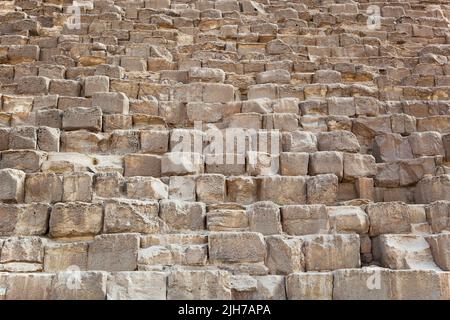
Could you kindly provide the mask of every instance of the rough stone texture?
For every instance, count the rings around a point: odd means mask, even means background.
[[[359,1],[199,0],[81,1],[80,25],[72,28],[72,0],[21,0],[0,2],[0,299],[264,299],[450,299],[449,249],[450,215],[450,36],[448,32],[449,6],[445,1]],[[381,19],[368,12],[379,6]]]

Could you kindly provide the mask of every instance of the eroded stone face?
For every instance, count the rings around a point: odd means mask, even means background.
[[[450,299],[449,245],[450,219],[450,87],[448,6],[444,1],[375,3],[375,8],[360,1],[296,1],[204,0],[83,1],[74,16],[71,1],[0,1],[0,267],[0,300],[35,299],[190,299],[277,300],[300,299]],[[368,14],[379,5],[380,13]]]

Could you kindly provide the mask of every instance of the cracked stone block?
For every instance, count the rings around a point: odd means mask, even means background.
[[[305,273],[299,272],[301,273],[292,273],[286,277],[286,285],[287,299],[292,300],[332,300],[333,296],[333,274],[330,272],[309,272]]]
[[[206,211],[205,204],[201,202],[187,202],[175,200],[162,200],[160,204],[160,216],[162,220],[166,223],[170,230],[189,230],[196,231],[205,229],[205,221]]]
[[[14,169],[0,169],[0,179],[2,182],[0,186],[0,200],[4,202],[11,202],[18,203],[23,202],[24,198],[25,190],[25,177],[26,175],[23,171]]]
[[[218,263],[225,262],[223,263],[244,262],[257,262],[264,261],[266,254],[266,247],[263,236],[259,233],[251,232],[232,232],[218,233],[210,233],[208,242],[209,248],[209,258],[212,263]]]
[[[116,272],[108,275],[107,282],[107,300],[166,300],[166,274],[162,272],[141,271],[129,272],[124,271],[122,272]]]
[[[329,223],[325,205],[288,205],[281,207],[282,221],[283,231],[290,235],[297,235],[295,236],[322,233],[328,233],[329,229]]]
[[[107,273],[99,271],[83,271],[79,272],[75,271],[65,271],[63,272],[58,272],[53,279],[51,295],[51,300],[105,300],[106,296],[107,278]]]
[[[87,260],[88,244],[85,242],[57,243],[49,242],[45,244],[44,253],[44,272],[57,272],[71,270],[69,269],[86,270],[87,268]]]
[[[247,211],[248,221],[250,231],[262,233],[263,235],[282,234],[280,208],[272,202],[268,201],[263,201],[261,202],[257,202],[247,207]]]

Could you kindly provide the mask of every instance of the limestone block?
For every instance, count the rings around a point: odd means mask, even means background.
[[[356,153],[360,151],[360,146],[358,141],[353,133],[348,131],[340,130],[328,132],[322,132],[317,135],[318,147],[320,151],[334,151],[351,152]]]
[[[280,164],[281,174],[288,176],[294,176],[301,175],[303,176],[308,174],[309,154],[302,152],[282,152],[280,155]]]
[[[307,204],[324,204],[331,205],[335,203],[337,198],[338,186],[338,177],[333,174],[324,174],[315,176],[307,178]]]
[[[323,271],[350,268],[360,268],[360,243],[359,236],[355,234],[334,234],[332,235],[313,235],[303,236],[302,239],[304,242],[305,268],[306,271]]]
[[[161,272],[141,271],[129,272],[123,271],[125,272],[116,272],[108,275],[107,284],[107,300],[166,300],[166,282],[167,276],[165,273]]]
[[[59,152],[60,140],[60,131],[58,128],[44,127],[40,127],[37,131],[37,145],[39,149],[40,150],[50,152]]]
[[[366,267],[368,268],[356,269],[351,269],[335,270],[333,273],[333,299],[338,300],[390,300],[392,297],[391,272],[390,270],[376,267]]]
[[[375,158],[371,155],[344,153],[344,180],[350,181],[360,177],[368,177],[377,175],[377,170],[375,162]]]
[[[329,151],[321,151],[315,152],[310,154],[309,167],[309,175],[328,174],[335,174],[341,180],[343,176],[343,155],[341,152]]]
[[[409,136],[409,140],[413,154],[417,157],[422,156],[426,156],[445,155],[445,151],[443,146],[442,139],[440,133],[436,132],[414,132]]]
[[[252,177],[239,176],[237,177],[229,177],[226,182],[227,186],[227,200],[233,202],[244,204],[250,204],[257,201],[257,184],[256,180]]]
[[[9,149],[36,149],[37,143],[37,139],[36,130],[34,127],[24,126],[19,127],[14,127],[10,129],[9,136]]]
[[[65,271],[78,268],[77,270],[86,270],[87,266],[87,260],[88,244],[84,242],[58,243],[47,242],[45,246],[44,251],[45,251],[44,260],[44,272],[54,272]]]
[[[186,202],[174,200],[162,200],[160,204],[160,218],[166,223],[170,230],[180,230],[193,231],[204,230],[205,224],[206,209],[204,203],[200,202]]]
[[[218,300],[231,300],[230,275],[227,271],[219,270],[173,270],[168,277],[167,300],[178,300],[182,299],[189,300],[199,300],[203,299]]]
[[[29,95],[44,95],[48,93],[50,79],[46,77],[40,76],[25,76],[20,78],[18,82],[17,92],[20,94]]]
[[[24,198],[25,190],[25,174],[23,171],[14,169],[0,169],[0,181],[2,181],[0,185],[0,201],[5,202],[11,202],[18,203],[23,202]]]
[[[409,140],[410,139],[404,138],[399,134],[384,133],[386,134],[378,135],[376,136],[374,142],[374,155],[378,162],[391,162],[396,161],[402,159],[411,159],[414,157],[412,151]]]
[[[309,132],[303,131],[295,131],[293,132],[289,132],[283,133],[282,137],[283,151],[288,152],[307,152],[309,153],[317,151],[317,139],[315,135]]]
[[[242,263],[249,262],[251,263],[264,261],[266,254],[266,247],[263,236],[259,233],[251,232],[215,232],[210,234],[208,238],[209,256],[211,263],[230,263],[237,262]]]
[[[47,153],[38,151],[28,150],[9,150],[1,152],[0,168],[3,169],[9,168],[23,171],[26,173],[31,173],[39,171],[43,162],[47,159]]]
[[[156,155],[138,154],[128,154],[124,156],[124,170],[125,168],[124,176],[144,176],[161,177],[161,157]]]
[[[106,296],[107,273],[98,271],[65,271],[56,273],[56,274],[53,280],[51,298],[53,300],[105,300]],[[74,277],[76,277],[76,282],[74,281]]]
[[[196,186],[195,181],[195,176],[170,176],[169,181],[169,199],[187,201],[196,201],[195,186]]]
[[[158,218],[159,208],[158,202],[154,201],[146,201],[122,199],[119,200],[111,199],[104,202],[104,212],[103,231],[106,233],[124,233],[128,232],[151,233],[155,233],[160,231],[161,224]]]
[[[100,75],[97,75],[93,76],[89,76],[85,78],[84,83],[84,96],[87,97],[91,97],[95,94],[93,93],[104,92],[109,92],[109,77]]]
[[[329,272],[298,272],[290,274],[286,278],[286,286],[287,298],[290,300],[333,300],[333,273]]]
[[[104,173],[97,173],[93,178],[93,183],[94,195],[98,197],[102,197],[109,198],[119,197],[124,184],[124,179],[120,173],[116,172],[106,172]]]
[[[386,234],[391,233],[395,234],[402,233],[407,233],[411,231],[410,215],[407,204],[397,202],[390,202],[388,203],[377,203],[368,205],[366,211],[369,217],[370,222],[369,235],[372,236],[377,236],[381,234]]]
[[[328,218],[325,205],[289,205],[281,207],[283,231],[290,235],[298,235],[296,236],[304,235],[322,233],[328,233],[329,227]]]
[[[7,263],[14,262],[29,263],[42,264],[44,257],[44,242],[42,238],[34,236],[22,236],[18,237],[14,237],[6,238],[4,242],[2,247],[0,259],[0,263],[6,264]]]
[[[14,235],[23,236],[27,236],[42,235],[46,233],[48,228],[49,206],[45,204],[38,204],[23,204],[19,205],[15,204],[0,204],[0,236],[10,236]]]
[[[91,108],[79,107],[74,107],[64,111],[63,116],[62,125],[63,129],[68,130],[77,130],[84,129],[92,131],[101,131],[102,125],[102,110],[98,107]]]
[[[169,132],[165,130],[140,130],[140,143],[142,152],[149,153],[164,153],[168,151]]]
[[[420,180],[417,184],[415,191],[415,199],[416,203],[429,203],[440,200],[450,200],[450,175],[446,174],[445,175],[435,176],[427,176]]]
[[[129,99],[124,93],[120,92],[98,92],[93,94],[92,99],[92,106],[100,108],[104,114],[125,114],[125,115],[129,113]]]
[[[399,300],[429,300],[448,299],[445,293],[448,287],[442,277],[443,273],[430,270],[400,270],[392,273],[391,276],[392,290],[392,299]]]
[[[170,176],[175,175],[197,174],[203,172],[203,160],[202,155],[198,153],[182,152],[170,152],[164,154],[161,159],[161,174]]]
[[[218,174],[204,174],[197,177],[196,182],[196,190],[197,200],[208,204],[215,203],[219,203],[224,202],[225,198],[226,189],[225,180],[225,176]]]
[[[126,185],[126,193],[128,198],[136,199],[149,200],[153,200],[168,199],[168,186],[159,179],[152,177],[139,177],[132,177],[128,178]]]
[[[220,209],[212,210],[208,211],[206,216],[207,224],[207,229],[210,231],[243,231],[248,230],[249,224],[248,218],[245,210],[233,209],[227,209]]]
[[[280,205],[291,204],[302,204],[306,202],[306,178],[299,176],[266,176],[260,178],[258,182],[259,186],[259,200],[266,201],[272,201]]]
[[[119,234],[107,234],[96,236],[93,242],[89,244],[88,255],[88,270],[122,271],[134,271],[137,266],[137,257],[139,246],[139,234],[131,233],[123,233]]]
[[[12,273],[6,275],[6,293],[5,300],[46,300],[50,299],[50,295],[52,287],[52,283],[54,275],[53,274],[37,273],[26,273],[22,274],[18,273]]]
[[[414,235],[382,234],[376,240],[374,246],[374,258],[380,260],[383,266],[392,269],[440,270],[434,262],[430,247],[426,240],[421,236]]]
[[[254,279],[256,283],[252,288],[245,288],[236,286],[236,282],[231,284],[234,284],[233,291],[233,299],[236,300],[286,300],[285,277],[280,275],[266,275],[264,276],[259,276],[249,277]]]
[[[429,245],[431,249],[435,263],[444,271],[450,271],[450,233],[443,233],[427,236],[425,238]]]
[[[50,81],[49,88],[49,93],[52,94],[64,96],[69,96],[76,97],[80,96],[81,90],[81,85],[78,81],[74,80],[64,79],[53,79]]]
[[[263,201],[261,202],[257,202],[247,207],[247,213],[250,231],[262,233],[263,235],[267,235],[278,234],[282,233],[281,221],[280,210],[278,206],[272,202],[268,201]]]
[[[58,203],[53,206],[50,216],[49,227],[49,235],[54,238],[61,237],[68,237],[94,235],[100,233],[102,226],[103,213],[102,206],[98,204],[92,204],[80,202],[73,202],[71,203]]]
[[[330,225],[331,230],[337,233],[351,233],[366,234],[369,230],[369,224],[370,224],[368,216],[360,207],[354,206],[335,206],[333,207],[327,207],[327,212],[329,217]]]
[[[34,173],[27,176],[25,183],[25,202],[29,203],[34,202],[54,203],[62,201],[63,195],[63,181],[62,176],[57,175],[54,173]]]
[[[296,272],[304,271],[305,266],[304,257],[302,250],[303,244],[302,240],[298,237],[289,237],[278,235],[266,236],[265,239],[267,246],[267,254],[265,263],[269,269],[270,274],[282,274],[287,275]]]

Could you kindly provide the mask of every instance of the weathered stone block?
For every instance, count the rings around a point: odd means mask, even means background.
[[[224,202],[225,198],[226,189],[225,182],[225,176],[218,174],[204,174],[197,177],[196,182],[196,190],[197,200],[208,204],[213,203],[219,203]]]
[[[49,206],[44,204],[25,204],[21,205],[13,204],[0,204],[0,236],[9,236],[16,235],[27,236],[42,235],[46,233],[48,228]]]
[[[103,231],[106,233],[124,233],[128,232],[151,233],[160,232],[161,224],[158,218],[159,207],[158,202],[154,201],[124,200],[115,200],[111,199],[104,202],[104,212]]]
[[[174,270],[168,277],[167,299],[174,300],[184,299],[189,300],[210,299],[227,300],[231,299],[230,279],[230,275],[227,271],[219,270]],[[204,285],[197,286],[200,282]]]
[[[1,152],[0,168],[2,169],[9,168],[23,171],[27,173],[31,173],[39,171],[43,162],[47,157],[47,153],[38,151],[28,150],[9,150]]]
[[[128,198],[136,199],[151,200],[168,199],[168,186],[159,179],[151,177],[132,177],[127,180],[126,186],[126,193]]]
[[[73,271],[78,270],[86,270],[87,266],[87,260],[88,244],[85,242],[59,243],[52,243],[50,242],[45,244],[44,267],[44,272],[52,272],[67,271],[68,269]]]
[[[34,173],[27,176],[25,184],[25,202],[29,203],[34,202],[53,203],[62,201],[63,191],[63,181],[62,176],[57,175],[54,173]]]
[[[282,152],[280,155],[280,166],[282,175],[291,176],[306,175],[308,174],[309,154],[301,152]]]
[[[302,240],[298,237],[289,237],[278,235],[274,235],[265,237],[267,248],[267,254],[265,263],[269,269],[270,274],[283,274],[287,275],[296,272],[304,271],[305,264],[302,250],[303,244]]]
[[[322,233],[328,233],[329,229],[329,223],[325,205],[289,205],[281,207],[283,231],[290,235],[302,235]]]
[[[89,244],[88,255],[88,270],[122,271],[134,271],[137,266],[137,254],[139,247],[139,234],[131,233],[124,233],[122,234],[116,234],[100,235],[95,237],[93,242]]]
[[[335,203],[337,198],[338,186],[338,177],[333,174],[324,174],[315,176],[307,178],[307,200],[308,204],[325,204],[330,205]]]
[[[77,280],[76,284],[73,283],[74,271],[57,272],[53,280],[51,298],[53,300],[105,300],[106,296],[107,274],[108,273],[96,271],[81,271],[77,276]]]
[[[107,286],[107,300],[166,300],[166,284],[167,276],[165,273],[161,272],[141,271],[129,272],[123,271],[125,272],[116,272],[108,275]]]
[[[272,201],[280,205],[291,204],[302,204],[306,202],[306,178],[299,176],[290,177],[286,176],[268,176],[266,177],[261,177],[259,181],[259,200],[266,201]]]
[[[58,203],[54,205],[50,216],[49,227],[49,235],[54,238],[60,237],[91,236],[100,233],[102,228],[103,210],[101,205],[78,202],[72,203]]]
[[[62,125],[63,129],[68,130],[77,130],[84,129],[94,131],[101,131],[102,125],[102,112],[100,108],[96,107],[92,108],[76,107],[64,111]]]
[[[250,231],[262,233],[263,235],[267,235],[278,234],[282,233],[280,211],[279,207],[273,203],[269,201],[264,201],[255,203],[247,207],[247,213]]]
[[[350,268],[360,268],[360,243],[359,236],[355,234],[335,234],[333,235],[315,235],[303,236],[304,244],[305,266],[305,271],[323,271]]]
[[[0,169],[0,181],[2,181],[0,185],[0,201],[7,202],[13,202],[18,203],[23,202],[24,198],[25,190],[25,174],[23,171],[14,169]]]
[[[161,157],[156,155],[138,154],[127,154],[124,158],[124,170],[125,168],[124,176],[144,176],[161,177]]]
[[[191,231],[204,230],[205,226],[205,221],[206,209],[204,204],[200,202],[186,202],[170,200],[162,200],[160,204],[160,216],[162,220],[166,223],[170,230],[182,230]]]
[[[93,94],[92,99],[92,106],[100,108],[104,114],[125,114],[125,115],[129,113],[129,99],[124,93],[120,92],[98,92]]]
[[[411,229],[411,225],[408,207],[406,204],[398,202],[393,202],[391,203],[384,203],[368,204],[366,211],[370,220],[370,227],[369,232],[370,236],[376,236],[382,234],[395,233],[393,234],[402,233],[408,233]]]
[[[94,95],[94,93],[103,92],[109,92],[109,77],[105,76],[97,75],[95,76],[89,76],[85,78],[84,83],[84,96],[86,97],[90,97]]]
[[[298,272],[290,274],[286,278],[286,286],[287,298],[290,300],[333,300],[333,274],[330,272],[308,272],[306,273]]]
[[[266,247],[263,236],[259,233],[249,232],[225,232],[223,233],[211,233],[208,238],[209,254],[210,261],[213,263],[232,263],[237,262],[241,263],[249,262],[251,263],[264,261],[266,254]]]

